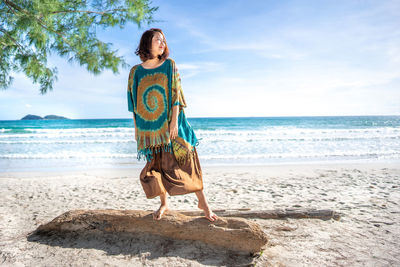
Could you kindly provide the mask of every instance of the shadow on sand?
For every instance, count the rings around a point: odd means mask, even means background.
[[[128,258],[145,258],[150,260],[162,257],[179,257],[199,262],[199,264],[221,266],[219,265],[234,266],[253,266],[256,259],[260,256],[259,254],[243,253],[229,250],[197,241],[187,240],[176,240],[146,233],[105,232],[95,229],[91,230],[68,232],[50,232],[42,233],[35,231],[28,235],[27,240],[30,242],[35,242],[51,246],[55,246],[64,248],[87,249],[93,249],[102,250],[106,252],[108,256],[124,255]]]

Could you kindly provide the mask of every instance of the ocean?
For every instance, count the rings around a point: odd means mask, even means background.
[[[325,117],[251,117],[229,118],[187,118],[199,140],[197,149],[202,166],[215,165],[238,165],[281,164],[292,163],[296,164],[342,162],[400,161],[400,116],[327,116]],[[28,171],[39,170],[43,171],[77,170],[83,168],[110,168],[143,167],[146,162],[136,160],[136,143],[134,139],[134,128],[133,119],[80,119],[78,120],[14,120],[0,121],[0,171]]]

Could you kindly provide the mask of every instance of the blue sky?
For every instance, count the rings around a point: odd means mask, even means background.
[[[188,117],[294,116],[377,115],[400,115],[400,1],[355,1],[348,0],[318,1],[164,1],[153,1],[153,6],[160,6],[154,18],[163,21],[149,25],[143,25],[141,29],[132,23],[124,29],[114,28],[99,33],[99,38],[112,44],[131,66],[141,62],[134,53],[142,33],[148,28],[155,27],[163,29],[170,49],[170,57],[176,61],[182,80],[183,91],[188,106],[185,111]],[[58,80],[54,85],[54,90],[40,96],[39,86],[34,84],[21,73],[14,73],[14,83],[7,91],[0,91],[0,120],[20,119],[27,114],[45,115],[54,114],[76,119],[85,118],[132,118],[127,108],[126,89],[129,69],[121,69],[119,74],[115,75],[109,70],[97,76],[92,75],[76,63],[72,64],[54,54],[49,60],[49,65],[58,67]]]

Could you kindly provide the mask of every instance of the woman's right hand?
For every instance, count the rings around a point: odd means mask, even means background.
[[[176,120],[172,120],[169,125],[169,131],[170,137],[171,139],[175,139],[178,133],[177,123]]]

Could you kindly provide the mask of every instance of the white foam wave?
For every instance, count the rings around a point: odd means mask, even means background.
[[[209,160],[216,160],[221,159],[228,160],[251,159],[268,159],[291,158],[289,159],[298,158],[324,158],[337,157],[341,158],[346,157],[363,157],[374,158],[387,157],[400,158],[400,152],[395,151],[379,152],[373,153],[375,152],[347,151],[342,152],[318,153],[313,152],[307,153],[268,153],[246,154],[232,154],[218,155],[214,154],[210,155],[200,155],[201,158]]]
[[[133,138],[125,139],[106,139],[86,140],[36,140],[16,141],[1,141],[0,139],[0,144],[97,144],[118,143],[136,143],[136,140]]]
[[[300,158],[304,159],[311,158],[332,158],[357,157],[380,158],[396,158],[400,159],[400,152],[398,151],[369,152],[361,151],[340,151],[335,152],[321,153],[316,152],[302,153],[268,153],[246,154],[199,154],[200,159],[211,160],[238,160],[249,159],[253,160],[260,159],[293,159]],[[17,153],[0,155],[0,159],[69,159],[76,158],[89,160],[96,158],[136,158],[137,153],[122,153],[100,152],[83,152],[65,151],[67,152],[47,153],[38,153],[34,154],[28,153]]]
[[[306,140],[317,141],[334,141],[364,139],[400,139],[400,128],[391,127],[385,128],[353,129],[306,129],[290,127],[276,127],[274,128],[251,130],[195,130],[196,135],[206,141],[227,141],[231,140],[236,141],[291,141],[302,141]],[[134,128],[124,127],[118,128],[88,128],[66,129],[25,129],[33,132],[27,133],[17,133],[13,134],[9,133],[4,134],[0,134],[0,140],[15,141],[15,139],[108,139],[132,139],[134,136]]]
[[[89,160],[95,158],[132,158],[136,157],[136,153],[129,154],[127,153],[120,153],[98,152],[79,152],[67,151],[69,152],[46,153],[38,153],[34,154],[28,153],[16,153],[10,154],[0,155],[0,158],[7,159],[67,159],[76,158],[85,159]]]

